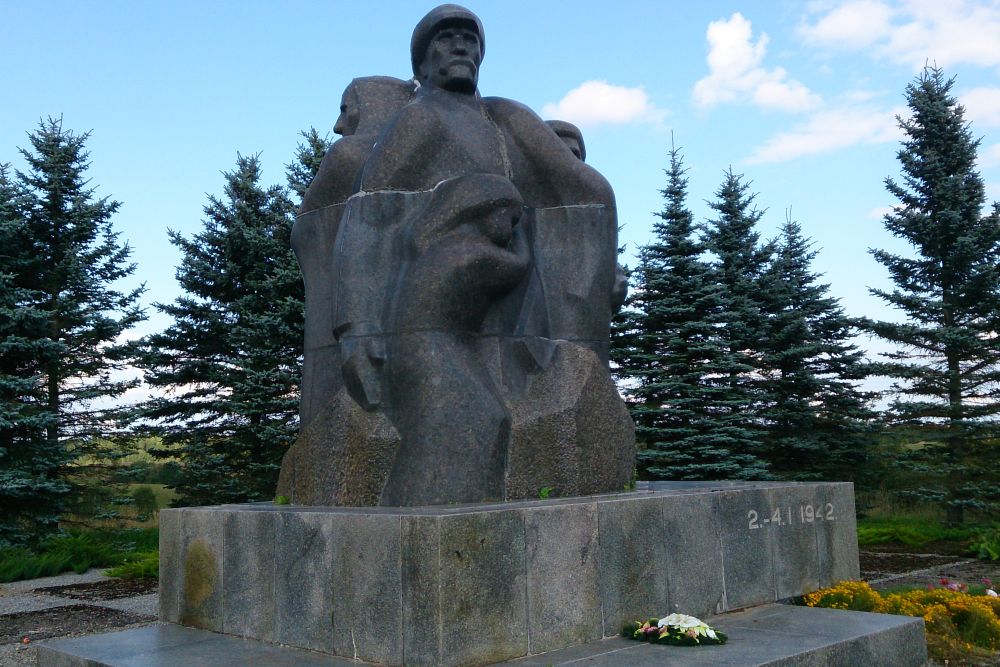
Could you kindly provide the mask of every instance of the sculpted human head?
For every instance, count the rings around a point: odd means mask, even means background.
[[[356,82],[353,81],[343,92],[340,108],[340,114],[334,126],[334,132],[342,136],[349,136],[356,133],[361,117],[361,108],[357,93],[357,89]]]
[[[578,159],[585,162],[586,154],[586,150],[581,130],[573,124],[565,121],[557,120],[545,121]]]
[[[485,37],[481,22],[471,11],[457,5],[441,5],[427,14],[416,26],[411,41],[411,61],[415,77],[423,85],[472,95],[477,89],[479,68],[485,52]]]

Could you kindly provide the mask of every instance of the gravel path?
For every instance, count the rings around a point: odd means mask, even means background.
[[[70,573],[51,577],[47,577],[0,584],[0,615],[5,615],[22,612],[34,611],[75,604],[79,602],[70,598],[34,592],[34,589],[71,584],[90,583],[108,579],[101,570],[94,568],[83,574]]]
[[[0,599],[4,596],[19,592],[34,590],[32,589],[72,584],[90,583],[109,579],[103,573],[103,568],[93,568],[82,574],[69,573],[53,576],[0,584]]]

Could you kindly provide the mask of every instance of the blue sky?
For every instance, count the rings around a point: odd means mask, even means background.
[[[713,2],[470,1],[466,4],[484,20],[487,48],[479,82],[482,94],[515,98],[547,117],[576,121],[583,129],[590,161],[615,187],[628,254],[648,240],[673,134],[689,168],[691,206],[700,220],[727,167],[746,175],[766,212],[761,232],[772,237],[789,209],[819,250],[815,265],[851,315],[889,316],[866,288],[887,285],[886,274],[867,253],[868,247],[906,248],[883,230],[879,215],[893,203],[881,181],[898,174],[896,114],[905,112],[903,89],[928,61],[957,77],[955,91],[966,104],[975,135],[982,137],[981,168],[991,201],[1000,197],[1000,2],[953,0],[893,0]],[[199,230],[208,193],[221,193],[223,171],[233,168],[237,153],[261,153],[267,183],[284,182],[284,165],[292,160],[298,132],[311,126],[332,133],[342,90],[353,77],[377,74],[410,77],[408,47],[412,27],[433,4],[412,2],[188,1],[0,0],[0,161],[23,165],[16,151],[42,117],[62,115],[65,127],[90,132],[91,176],[98,193],[124,203],[114,222],[139,265],[136,279],[148,283],[147,303],[173,300],[179,292],[173,275],[180,256],[167,241],[167,228],[189,235]],[[168,322],[151,310],[142,332],[160,329]]]

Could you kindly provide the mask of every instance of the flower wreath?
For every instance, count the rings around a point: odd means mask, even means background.
[[[661,619],[651,619],[645,622],[637,621],[626,624],[620,633],[624,637],[640,641],[647,641],[651,643],[692,646],[697,645],[724,644],[727,640],[726,635],[714,629],[696,617],[675,613]]]

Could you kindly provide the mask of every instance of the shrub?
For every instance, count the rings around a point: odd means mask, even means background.
[[[843,581],[833,587],[819,590],[804,597],[804,601],[807,606],[870,612],[875,611],[881,600],[881,596],[866,583],[858,581]]]
[[[977,558],[984,560],[1000,560],[1000,527],[994,526],[977,532],[969,546],[970,551],[975,554]]]
[[[830,588],[820,590],[805,596],[803,600],[807,606],[825,607],[920,617],[924,619],[931,656],[938,660],[955,659],[957,655],[981,655],[983,651],[991,652],[1000,649],[1000,599],[946,588],[916,589],[882,595],[864,582],[844,581]]]
[[[137,554],[154,551],[158,548],[158,529],[137,529],[118,531],[87,531],[71,530],[65,534],[48,539],[35,550],[16,548],[0,550],[0,583],[46,576],[52,576],[71,570],[81,574],[92,567],[113,567],[137,558]]]

